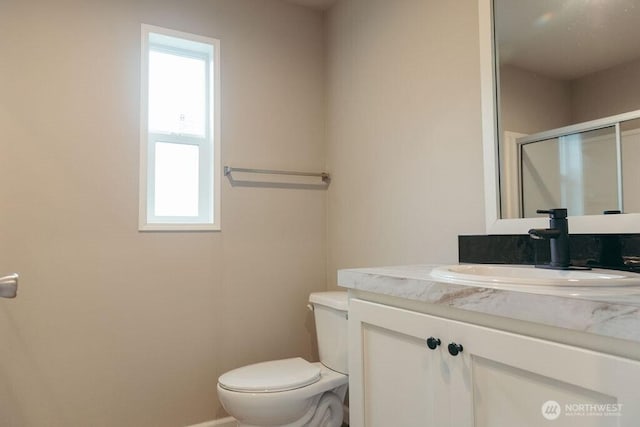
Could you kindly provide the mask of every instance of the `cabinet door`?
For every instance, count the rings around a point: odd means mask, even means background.
[[[391,426],[414,427],[445,427],[450,425],[450,402],[448,387],[451,377],[441,346],[432,351],[425,343],[429,337],[440,338],[443,344],[447,322],[438,318],[409,311],[352,299],[349,308],[349,349],[350,427],[387,427]]]
[[[493,427],[531,426],[578,427],[606,426],[635,427],[640,426],[640,362],[566,345],[450,320],[448,331],[451,340],[463,345],[463,352],[448,360],[453,376],[451,394],[453,401],[452,424],[456,426]],[[455,396],[472,396],[471,412],[462,410],[469,407],[468,402],[456,411]]]

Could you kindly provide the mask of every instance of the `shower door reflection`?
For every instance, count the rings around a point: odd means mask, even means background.
[[[606,211],[623,211],[622,202],[622,180],[620,162],[620,145],[617,139],[616,125],[598,129],[575,133],[554,138],[521,144],[519,152],[520,162],[521,212],[523,217],[537,217],[536,209],[559,207],[567,208],[570,215],[600,215]]]

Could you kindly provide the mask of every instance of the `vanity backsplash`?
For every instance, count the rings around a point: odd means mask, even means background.
[[[463,263],[494,264],[526,264],[531,265],[548,263],[550,259],[549,241],[535,240],[528,235],[458,235],[459,262]],[[640,234],[573,234],[569,236],[570,256],[572,265],[586,266],[601,268],[607,268],[640,272]]]

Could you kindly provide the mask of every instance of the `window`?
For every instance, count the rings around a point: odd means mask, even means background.
[[[219,182],[220,148],[219,133],[219,40],[142,24],[141,98],[140,216],[140,230],[220,230]]]

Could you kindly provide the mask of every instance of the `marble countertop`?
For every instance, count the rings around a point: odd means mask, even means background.
[[[572,330],[632,341],[640,343],[640,293],[629,295],[608,297],[599,295],[590,299],[588,295],[577,297],[538,294],[440,282],[430,276],[431,271],[439,265],[413,265],[388,267],[349,269],[338,270],[338,285],[345,288],[454,308]]]

